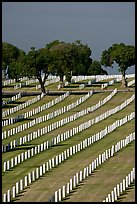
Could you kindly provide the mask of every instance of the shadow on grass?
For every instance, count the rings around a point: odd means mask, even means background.
[[[15,196],[17,197],[10,201],[12,202],[20,200],[20,197],[25,196],[23,194],[28,191],[26,190],[31,187],[29,186],[27,186],[24,190],[17,195]]]
[[[126,198],[126,196],[130,191],[132,189],[136,186],[135,185],[134,183],[130,183],[132,184],[122,193],[123,194],[119,196],[116,202],[122,202],[122,200]]]
[[[16,147],[17,148],[7,150],[7,152],[14,152],[18,150],[28,150],[35,147],[34,145],[28,144],[22,144],[22,146]],[[23,146],[25,147],[22,147]],[[28,146],[28,147],[27,148],[27,146]]]
[[[68,86],[63,87],[65,88],[78,88],[78,86],[74,85],[70,85]]]

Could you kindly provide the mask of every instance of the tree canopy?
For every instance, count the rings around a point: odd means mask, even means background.
[[[102,66],[109,67],[113,67],[113,63],[115,62],[119,65],[119,70],[122,74],[122,85],[126,87],[126,81],[125,76],[126,70],[130,67],[135,64],[135,47],[132,45],[126,45],[123,43],[118,44],[114,44],[107,50],[103,50],[100,62],[92,59],[91,56],[92,52],[90,47],[86,44],[82,44],[80,40],[70,43],[69,41],[68,43],[61,41],[55,40],[45,45],[46,46],[40,49],[36,49],[35,47],[31,47],[28,53],[26,53],[22,50],[13,45],[6,42],[2,42],[2,67],[5,71],[8,65],[8,74],[9,78],[15,78],[17,82],[18,79],[24,76],[28,76],[29,78],[34,77],[38,79],[41,86],[42,93],[45,93],[45,89],[44,85],[47,78],[49,74],[56,75],[60,77],[61,84],[63,81],[64,76],[66,76],[66,80],[70,82],[72,75],[92,75],[107,74],[107,71],[103,70]]]
[[[88,75],[105,75],[103,74],[108,75],[107,71],[102,69],[100,62],[95,60],[96,61],[93,61],[89,68],[88,73]]]
[[[113,67],[113,63],[116,62],[118,64],[119,68],[119,72],[121,72],[122,76],[122,86],[125,87],[126,87],[126,77],[125,79],[126,70],[130,67],[134,65],[135,65],[135,47],[132,45],[126,45],[123,43],[119,43],[121,44],[113,44],[109,49],[102,52],[102,55],[100,63],[106,67]]]

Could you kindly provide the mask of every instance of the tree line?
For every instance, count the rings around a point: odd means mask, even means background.
[[[46,44],[44,48],[36,49],[35,47],[31,47],[28,53],[7,42],[2,42],[2,69],[6,70],[8,66],[8,71],[7,71],[9,78],[19,80],[19,78],[26,76],[30,78],[34,77],[37,78],[41,86],[41,91],[45,94],[45,89],[44,85],[46,80],[50,74],[55,75],[60,77],[60,82],[63,87],[63,79],[65,75],[68,82],[71,82],[72,75],[108,75],[107,71],[101,67],[113,67],[114,62],[118,63],[119,68],[119,72],[121,72],[122,76],[122,86],[126,87],[126,80],[125,75],[127,69],[135,64],[135,47],[132,45],[126,45],[123,43],[117,44],[113,44],[109,49],[102,52],[101,60],[99,61],[94,60],[91,58],[92,52],[90,47],[86,44],[82,44],[80,40],[78,40],[72,43],[68,43],[61,41],[56,40]],[[42,79],[42,73],[45,76]]]

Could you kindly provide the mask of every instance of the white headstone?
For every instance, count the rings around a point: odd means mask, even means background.
[[[128,188],[128,176],[126,176],[126,182],[125,187]]]
[[[3,198],[3,202],[6,202],[7,200],[6,201],[7,195],[8,194],[4,193]]]
[[[117,184],[117,188],[116,186],[117,191],[117,195],[119,198],[120,194],[120,184]]]
[[[7,170],[11,169],[10,168],[10,161],[8,159],[7,164]]]
[[[52,160],[52,167],[55,167],[55,162],[53,157]]]
[[[7,190],[7,202],[10,202],[11,199],[10,190]]]
[[[28,176],[28,182],[30,185],[31,181],[31,173],[29,171]]]
[[[83,179],[83,173],[84,172],[80,171],[80,183]]]
[[[36,179],[40,178],[39,177],[39,168],[36,168]]]
[[[46,171],[50,170],[49,169],[49,162],[46,162]]]
[[[62,191],[61,193],[62,189],[59,189],[58,192],[59,197],[59,201],[63,200],[62,199]]]
[[[59,162],[58,159],[58,154],[55,159],[56,163],[57,166]]]
[[[62,198],[65,198],[66,194],[66,186],[63,186],[62,189]]]
[[[120,194],[122,194],[123,190],[123,184],[124,183],[120,182]]]
[[[114,191],[111,191],[111,202],[114,202]]]
[[[73,181],[74,180],[70,179],[70,191],[74,190],[73,189]]]
[[[61,157],[62,157],[60,153],[59,155],[59,163],[61,163]]]
[[[6,170],[6,168],[7,164],[6,166],[7,162],[4,162],[4,173]]]
[[[27,187],[28,181],[27,180],[27,176],[25,176],[24,187]]]
[[[16,195],[19,194],[19,182],[16,182]]]
[[[11,161],[11,168],[13,168],[14,164],[14,158],[12,158]]]
[[[125,184],[125,180],[124,178],[122,182],[123,184],[123,190],[124,192],[126,188]]]
[[[20,182],[20,191],[23,191],[23,179],[21,179]]]
[[[58,202],[58,191],[55,191],[55,202]]]
[[[112,195],[108,194],[108,202],[111,202],[111,196]]]
[[[71,193],[70,192],[70,183],[67,183],[67,194]]]
[[[118,188],[114,187],[114,199],[116,202],[117,198],[117,189]]]
[[[12,198],[15,198],[16,196],[16,187],[14,185],[12,188]]]
[[[130,187],[131,184],[131,174],[129,172],[128,177],[128,183]]]

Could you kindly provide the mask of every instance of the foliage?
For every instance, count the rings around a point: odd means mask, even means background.
[[[107,50],[109,51],[103,51],[101,59],[101,64],[105,66],[106,67],[112,67],[113,63],[116,62],[118,64],[119,68],[119,72],[123,73],[122,74],[122,86],[126,87],[126,83],[125,74],[127,69],[132,66],[135,65],[135,47],[132,45],[126,45],[123,43],[119,43],[121,44],[114,44]]]
[[[80,40],[76,40],[74,44],[76,45],[78,54],[77,57],[77,63],[74,70],[73,69],[73,74],[76,75],[88,75],[88,71],[89,67],[92,62],[91,56],[92,52],[90,48],[89,48],[87,44],[86,45],[82,44]]]
[[[16,61],[19,55],[19,49],[15,46],[6,42],[2,42],[2,67],[4,70],[8,67],[6,66],[9,66],[12,61]]]
[[[35,49],[35,47],[31,47],[30,50],[26,56],[25,63],[26,61],[25,72],[26,70],[26,75],[30,77],[34,76],[38,79],[40,84],[41,84],[41,89],[43,93],[45,93],[45,89],[44,85],[47,78],[50,72],[49,71],[48,66],[50,62],[50,59],[48,49],[44,48],[42,48],[38,50]],[[44,75],[43,80],[42,78],[42,74]]]
[[[72,75],[86,75],[90,64],[92,61],[92,59],[90,57],[91,53],[91,49],[86,45],[84,45],[79,41],[77,41],[73,43],[68,43],[60,42],[58,41],[57,43],[52,45],[50,48],[52,59],[52,65],[50,68],[51,73],[53,74],[53,73],[60,76],[60,81],[64,82],[63,81],[63,77],[64,75],[66,76],[68,81],[70,82],[72,73],[74,74]]]
[[[107,71],[102,69],[100,62],[95,60],[96,61],[93,61],[89,68],[88,73],[90,75],[105,75],[103,74],[107,75]]]

